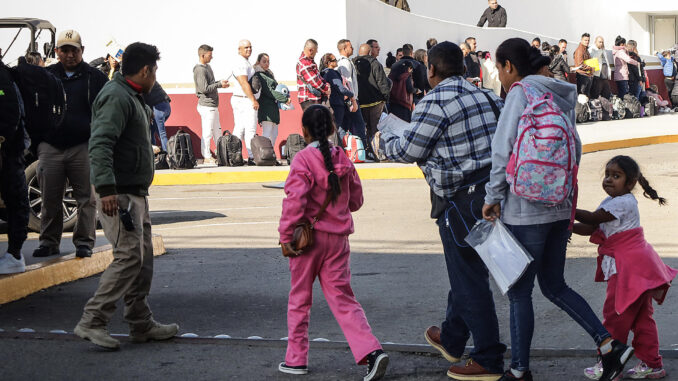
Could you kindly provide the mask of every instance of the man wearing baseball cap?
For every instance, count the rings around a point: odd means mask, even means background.
[[[95,200],[90,180],[90,165],[88,151],[88,142],[90,135],[91,104],[107,80],[106,76],[83,61],[82,55],[84,50],[80,34],[74,30],[64,30],[58,34],[56,51],[59,62],[46,68],[62,81],[67,98],[67,109],[63,122],[57,129],[44,131],[35,137],[38,154],[38,178],[42,193],[40,241],[39,247],[33,252],[33,257],[43,257],[59,254],[59,250],[63,227],[63,200],[66,180],[73,189],[73,198],[77,205],[77,222],[74,229],[73,238],[77,257],[90,257],[95,243],[96,215]]]

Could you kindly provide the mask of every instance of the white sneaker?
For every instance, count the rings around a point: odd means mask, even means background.
[[[585,376],[590,379],[594,380],[598,380],[601,378],[603,371],[602,363],[600,362],[599,362],[592,367],[586,368],[584,371]]]
[[[203,160],[203,164],[206,164],[213,165],[217,164],[217,160],[212,157],[208,157]]]
[[[23,255],[21,257],[18,261],[11,253],[6,253],[4,256],[0,257],[0,274],[7,274],[22,273],[26,271],[25,262]]]

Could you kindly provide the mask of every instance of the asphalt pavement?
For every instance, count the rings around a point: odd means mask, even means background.
[[[118,353],[101,352],[70,334],[79,318],[85,303],[97,287],[98,275],[54,287],[0,307],[0,367],[1,379],[158,379],[291,379],[274,370],[284,355],[285,320],[289,276],[286,260],[280,256],[276,232],[284,192],[257,184],[231,184],[227,185],[152,187],[150,202],[154,232],[163,236],[168,253],[155,259],[155,273],[149,302],[158,321],[180,323],[180,334],[195,334],[195,339],[180,338],[164,343],[133,345],[125,342]],[[351,236],[353,288],[377,337],[384,343],[425,344],[423,333],[427,326],[442,322],[449,288],[437,228],[429,216],[430,205],[428,188],[424,180],[372,180],[364,182],[365,205],[355,216],[356,233]],[[586,154],[580,172],[580,207],[594,209],[604,197],[600,184],[603,165],[614,154],[627,154],[637,159],[650,182],[671,204],[662,208],[636,192],[646,236],[670,266],[678,267],[678,244],[675,223],[678,173],[675,156],[678,143]],[[532,348],[548,350],[535,357],[532,366],[537,380],[584,380],[581,370],[595,360],[593,341],[569,317],[546,300],[535,286],[534,298],[536,327]],[[364,369],[352,364],[351,354],[342,343],[344,338],[319,290],[316,286],[309,333],[313,343],[310,354],[311,373],[306,379],[359,379]],[[605,293],[605,284],[594,283],[596,247],[582,237],[573,237],[568,253],[566,277],[571,287],[583,295],[595,311],[601,311]],[[401,352],[394,346],[388,379],[441,380],[448,364],[440,357],[411,349]],[[672,289],[663,305],[656,308],[655,316],[660,330],[660,342],[669,374],[678,372],[678,332],[675,328],[678,297]],[[502,338],[509,345],[508,299],[494,288]],[[111,333],[127,334],[120,308],[110,324]],[[239,339],[259,337],[266,341],[214,339],[217,334]],[[48,334],[53,330],[64,330],[66,335]],[[26,328],[36,333],[17,333]]]

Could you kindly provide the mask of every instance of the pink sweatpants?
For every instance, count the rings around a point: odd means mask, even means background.
[[[617,314],[614,307],[616,290],[617,276],[613,275],[608,281],[606,298],[603,309],[603,315],[604,319],[603,324],[613,338],[623,343],[627,343],[629,332],[634,331],[634,336],[632,344],[637,358],[646,363],[649,367],[656,368],[663,368],[662,358],[659,352],[659,343],[657,326],[653,318],[653,304],[652,291],[645,292],[631,305],[621,314]]]
[[[314,246],[298,257],[290,258],[291,287],[288,304],[288,342],[285,363],[290,366],[307,365],[309,344],[308,333],[313,284],[317,276],[329,306],[345,337],[358,364],[364,364],[366,356],[370,353],[381,348],[379,341],[372,333],[363,309],[356,299],[350,284],[350,269],[349,262],[350,250],[348,236],[331,234],[314,230]]]

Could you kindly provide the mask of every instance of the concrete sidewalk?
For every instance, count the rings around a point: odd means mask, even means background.
[[[580,124],[577,127],[583,146],[584,153],[648,145],[678,142],[678,114],[670,113],[649,118],[631,119]],[[197,168],[190,170],[162,170],[156,171],[153,185],[199,185],[236,183],[279,182],[285,180],[289,171],[289,166],[285,165],[276,167],[218,167],[214,165],[201,165]],[[409,179],[424,178],[417,165],[411,164],[388,163],[363,163],[355,165],[362,180],[393,179]]]

